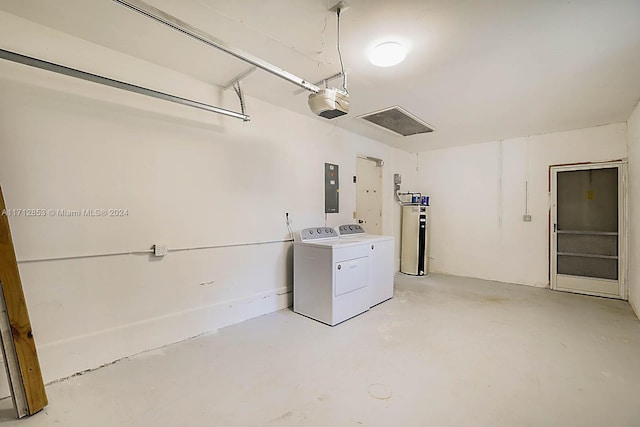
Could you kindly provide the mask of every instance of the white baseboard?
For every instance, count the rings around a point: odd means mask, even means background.
[[[636,307],[636,306],[631,298],[629,298],[628,302],[629,302],[631,306],[639,320],[640,320],[640,307]]]
[[[249,297],[220,302],[209,306],[195,308],[187,311],[179,312],[89,334],[42,345],[37,348],[44,379],[48,383],[87,370],[94,369],[122,358],[178,342],[262,315],[283,309],[291,305],[292,294],[285,286],[278,289],[253,295]]]

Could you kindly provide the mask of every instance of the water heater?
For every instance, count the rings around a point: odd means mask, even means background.
[[[428,218],[429,206],[410,204],[402,206],[402,226],[401,255],[400,272],[413,275],[424,275],[428,273]]]

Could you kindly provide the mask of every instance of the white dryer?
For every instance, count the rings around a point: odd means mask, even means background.
[[[294,244],[294,263],[293,308],[295,312],[333,326],[368,310],[371,298],[369,289],[370,273],[369,245],[364,241],[340,239],[336,231],[329,227],[306,228],[297,235]]]
[[[371,306],[376,305],[393,297],[394,285],[394,266],[395,238],[392,236],[376,235],[366,234],[364,229],[359,224],[346,224],[338,227],[338,232],[341,238],[346,241],[361,241],[365,243],[369,252],[370,278],[371,276],[370,289],[370,298]]]

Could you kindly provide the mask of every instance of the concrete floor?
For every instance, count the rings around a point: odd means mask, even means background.
[[[215,333],[151,352],[48,386],[50,406],[35,416],[21,421],[14,421],[10,398],[0,401],[0,424],[25,426],[283,426],[640,426],[640,323],[626,302],[549,291],[535,288],[447,276],[420,278],[397,276],[395,298],[358,317],[332,328],[285,310],[222,329]]]

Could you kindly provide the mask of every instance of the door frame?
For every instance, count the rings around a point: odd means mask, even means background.
[[[627,190],[628,182],[628,164],[627,159],[613,161],[556,165],[549,166],[550,191],[549,195],[550,209],[549,238],[550,284],[550,289],[581,294],[626,300],[628,300],[627,265],[628,243],[627,235],[628,215],[628,194]],[[557,172],[613,168],[618,168],[619,179],[618,184],[618,268],[619,296],[604,293],[575,290],[568,288],[559,288],[556,283],[557,273],[557,236],[555,224],[557,224]],[[608,279],[589,278],[595,281],[607,280]]]

